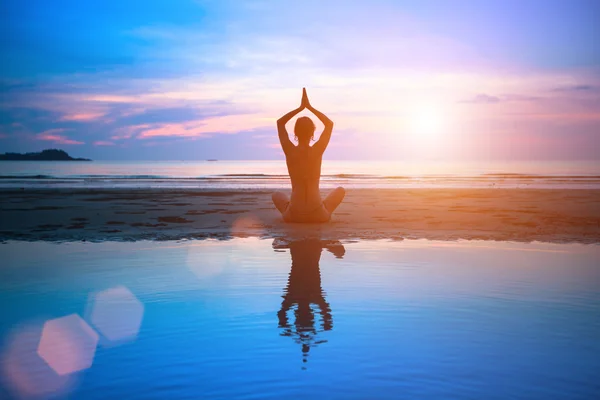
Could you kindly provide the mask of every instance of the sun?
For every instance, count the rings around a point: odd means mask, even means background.
[[[440,106],[434,103],[419,103],[414,105],[408,116],[409,134],[416,139],[435,140],[440,138],[445,128],[445,124],[446,120],[444,111]]]

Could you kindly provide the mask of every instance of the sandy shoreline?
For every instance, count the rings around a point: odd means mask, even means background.
[[[163,240],[242,237],[249,236],[294,238],[316,236],[323,238],[343,240],[364,239],[410,239],[454,240],[458,239],[600,243],[600,190],[472,189],[361,189],[351,190],[329,224],[285,224],[271,203],[269,191],[239,190],[234,191],[158,189],[83,190],[79,189],[38,189],[34,190],[0,190],[0,240],[98,241],[107,240]]]

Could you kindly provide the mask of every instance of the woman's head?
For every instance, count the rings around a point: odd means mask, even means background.
[[[295,137],[298,143],[307,143],[314,138],[314,133],[316,128],[314,123],[307,115],[302,117],[298,118],[295,124],[294,131]]]

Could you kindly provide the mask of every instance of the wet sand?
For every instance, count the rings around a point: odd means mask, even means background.
[[[298,238],[316,236],[341,240],[366,239],[415,239],[450,240],[466,239],[557,242],[600,243],[600,190],[472,189],[351,189],[328,224],[285,224],[271,202],[270,191],[239,190],[229,191],[177,189],[129,189],[107,190],[36,189],[32,190],[0,190],[0,242],[13,239],[61,241],[80,240],[92,241],[115,240],[123,241],[148,239],[159,240],[244,237],[250,236]]]

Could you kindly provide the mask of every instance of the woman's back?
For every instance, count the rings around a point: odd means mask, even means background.
[[[320,188],[319,190],[322,158],[322,154],[309,146],[305,147],[296,146],[293,150],[286,154],[286,161],[292,186],[292,192],[290,200],[290,209],[297,213],[307,213],[321,206]]]
[[[286,157],[286,162],[292,186],[292,193],[289,199],[282,193],[275,193],[272,200],[287,222],[324,222],[329,220],[331,213],[337,207],[344,197],[343,188],[338,188],[323,201],[321,200],[319,187],[322,161],[323,154],[329,142],[333,127],[333,122],[323,114],[312,107],[304,89],[301,106],[280,118],[277,123],[279,139]],[[311,119],[307,117],[301,117],[296,122],[294,130],[298,145],[294,145],[290,140],[285,125],[290,119],[306,107],[314,113],[324,125],[325,129],[315,144],[311,147],[310,142],[313,138],[315,126]]]

